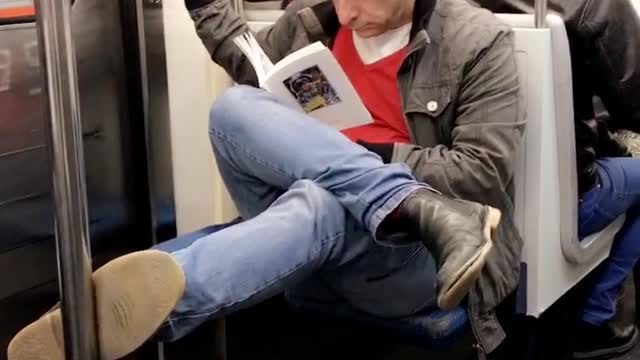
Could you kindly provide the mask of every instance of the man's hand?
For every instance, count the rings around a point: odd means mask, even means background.
[[[392,143],[371,143],[360,140],[356,140],[358,144],[364,147],[368,150],[379,155],[382,159],[385,164],[387,164],[391,162],[393,154],[394,144]]]

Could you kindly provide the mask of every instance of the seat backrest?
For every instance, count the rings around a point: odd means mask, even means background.
[[[577,233],[578,202],[571,62],[567,34],[562,19],[554,14],[547,17],[548,29],[535,29],[533,15],[499,14],[499,18],[513,27],[516,41],[516,55],[527,108],[527,126],[522,147],[517,159],[515,181],[516,185],[515,220],[525,242],[523,261],[526,265],[527,301],[527,315],[538,316],[608,256],[612,240],[624,219],[620,219],[602,232],[580,242]]]

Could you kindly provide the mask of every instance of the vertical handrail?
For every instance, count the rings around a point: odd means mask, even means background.
[[[242,17],[244,17],[244,0],[232,0],[232,6],[235,11]]]
[[[59,285],[62,306],[66,360],[98,360],[98,342],[96,337],[95,314],[91,276],[91,260],[87,218],[87,206],[84,162],[75,52],[71,32],[71,0],[36,0],[37,24],[46,83],[47,103],[53,179],[53,193],[55,209],[55,226],[58,266]]]
[[[145,33],[144,7],[143,0],[121,0],[120,3],[123,28],[127,30],[123,32],[123,45],[125,64],[127,71],[127,86],[130,97],[139,101],[132,101],[129,106],[133,119],[140,120],[132,123],[133,131],[137,133],[144,132],[140,138],[144,138],[143,148],[138,149],[132,154],[134,161],[143,161],[146,165],[146,175],[138,174],[145,188],[137,192],[135,205],[145,209],[139,209],[141,214],[148,211],[148,215],[141,219],[148,227],[153,245],[157,244],[157,230],[158,222],[157,217],[156,188],[154,183],[150,180],[155,172],[155,163],[152,150],[151,120],[149,110],[150,99],[149,94],[149,83],[147,63],[147,47]]]
[[[535,27],[538,28],[546,28],[547,26],[546,18],[548,11],[548,0],[535,0]]]

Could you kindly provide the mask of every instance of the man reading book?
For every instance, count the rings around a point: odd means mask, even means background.
[[[372,123],[340,132],[305,114],[301,109],[259,88],[255,70],[233,40],[247,31],[247,25],[231,8],[229,0],[185,0],[198,33],[212,57],[241,85],[220,96],[211,112],[210,135],[219,169],[244,221],[178,248],[165,245],[114,260],[94,273],[101,359],[121,358],[153,335],[166,340],[178,339],[203,322],[249,306],[284,291],[299,301],[333,303],[350,306],[355,313],[388,318],[405,317],[437,307],[449,310],[465,301],[480,350],[490,353],[505,339],[495,314],[496,307],[517,287],[522,240],[513,226],[511,192],[514,156],[524,128],[523,115],[511,30],[488,11],[472,7],[463,0],[295,0],[275,25],[255,35],[272,62],[319,40],[330,48],[373,118]],[[62,359],[60,310],[54,310],[18,333],[9,347],[9,360]],[[290,85],[306,100],[324,91],[290,81]]]

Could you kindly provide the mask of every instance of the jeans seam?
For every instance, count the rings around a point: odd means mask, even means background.
[[[617,215],[617,216],[613,214],[605,208],[598,205],[596,205],[594,209],[594,215],[598,215],[600,218],[604,217],[605,219],[609,224],[613,222],[618,217],[622,214],[625,214],[627,210],[623,211],[620,215]]]
[[[259,159],[252,153],[245,148],[239,143],[234,140],[223,133],[218,131],[214,129],[210,129],[210,134],[214,135],[219,139],[231,145],[235,149],[240,151],[247,155],[249,159],[261,165],[269,168],[274,171],[293,179],[292,183],[295,182],[296,176],[276,167],[269,163]]]
[[[204,317],[208,317],[217,312],[241,302],[245,301],[253,296],[257,293],[268,288],[277,282],[286,278],[293,273],[309,262],[311,256],[308,256],[305,260],[276,279],[273,280],[256,289],[253,293],[245,297],[235,301],[226,303],[219,306],[214,309],[210,309],[198,314],[180,316],[168,318],[168,322],[172,325],[174,321]],[[329,241],[334,240],[340,236],[344,236],[343,232],[324,238],[326,239],[320,241],[320,248]]]

